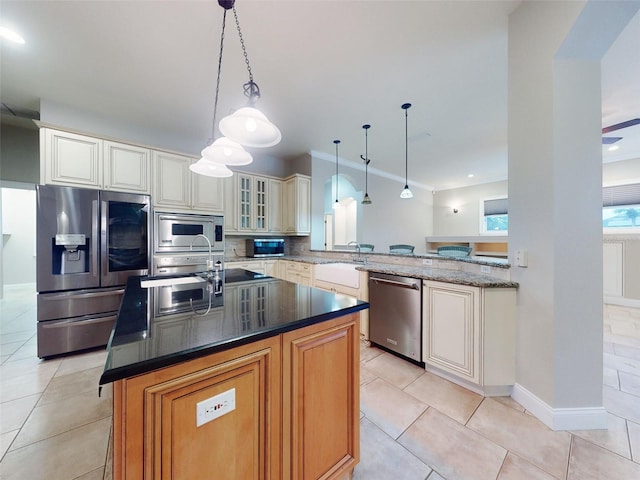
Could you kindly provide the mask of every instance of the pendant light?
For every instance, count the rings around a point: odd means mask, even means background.
[[[201,151],[202,158],[190,166],[190,170],[197,174],[215,177],[227,177],[232,176],[233,172],[225,165],[246,165],[252,162],[252,157],[241,145],[227,138],[222,137],[213,141],[215,134],[216,121],[223,52],[227,10],[233,8],[234,0],[229,1],[219,0],[219,5],[224,8],[221,33],[215,96],[210,144]]]
[[[332,142],[335,144],[336,156],[336,194],[335,201],[333,205],[333,209],[335,209],[340,208],[340,204],[338,198],[338,145],[341,141],[336,139]]]
[[[370,163],[370,159],[368,157],[368,130],[372,125],[366,124],[361,127],[365,130],[365,154],[364,158],[361,154],[361,158],[364,160],[365,166],[365,193],[361,203],[365,205],[369,205],[372,204],[372,200],[370,198],[368,194],[368,164]]]
[[[244,93],[248,98],[248,106],[239,109],[233,114],[223,118],[220,122],[219,127],[221,133],[228,138],[242,145],[250,147],[268,147],[278,144],[281,139],[281,133],[277,127],[267,119],[265,115],[253,106],[261,96],[259,87],[254,81],[236,11],[234,4],[236,0],[218,0],[220,5],[225,9],[232,8],[249,77],[249,81],[243,85]]]
[[[409,103],[404,103],[401,107],[405,112],[405,185],[400,195],[400,198],[407,199],[412,198],[413,195],[408,185],[408,110],[412,105]]]

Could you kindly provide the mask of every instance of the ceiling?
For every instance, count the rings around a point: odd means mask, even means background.
[[[413,103],[408,112],[409,180],[433,190],[507,179],[507,21],[520,1],[416,1],[238,0],[236,7],[252,71],[263,95],[257,106],[282,130],[282,143],[266,149],[249,149],[257,161],[264,155],[290,159],[311,151],[335,159],[334,139],[340,139],[340,158],[361,165],[360,155],[364,153],[364,123],[369,123],[369,167],[405,179],[405,121],[402,103]],[[1,22],[18,30],[27,42],[20,46],[1,41],[1,101],[13,107],[39,110],[40,98],[134,126],[139,126],[186,139],[191,154],[197,154],[210,140],[223,9],[214,0],[180,1],[1,1]],[[640,54],[640,17],[638,13],[603,60],[603,127],[640,117]],[[249,80],[232,13],[228,12],[217,119],[246,104],[241,85]],[[640,157],[640,124],[618,132],[620,149],[615,155],[603,150],[604,162]]]

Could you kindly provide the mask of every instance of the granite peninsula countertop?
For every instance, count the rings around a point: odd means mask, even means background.
[[[436,281],[487,288],[518,288],[519,284],[516,282],[489,275],[450,269],[416,265],[403,265],[392,263],[371,262],[363,263],[351,261],[352,252],[344,258],[312,255],[292,255],[277,257],[275,259],[306,263],[317,265],[335,263],[354,263],[357,270],[404,276]],[[440,260],[461,260],[456,257],[446,257],[435,255],[428,255],[402,256],[388,254],[385,256],[399,258],[436,258]],[[498,268],[509,268],[509,264],[498,261],[484,261],[480,264]],[[265,258],[237,257],[224,260],[228,262],[265,260]]]
[[[359,265],[356,269],[370,272],[381,273],[404,276],[442,282],[486,288],[517,288],[520,284],[509,280],[505,280],[494,277],[469,272],[423,267],[396,265],[376,263],[371,263],[364,265]]]

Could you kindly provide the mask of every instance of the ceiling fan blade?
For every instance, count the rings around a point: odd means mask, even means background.
[[[640,124],[640,118],[636,118],[627,121],[609,126],[602,129],[602,133],[604,134],[608,133],[635,125]]]

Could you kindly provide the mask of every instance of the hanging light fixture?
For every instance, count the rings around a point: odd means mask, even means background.
[[[338,145],[341,141],[336,139],[332,142],[335,144],[336,156],[336,182],[335,180],[336,186],[336,192],[335,201],[333,205],[333,209],[336,209],[340,207],[340,204],[338,198]]]
[[[400,198],[406,199],[414,197],[408,185],[408,110],[412,105],[409,103],[404,103],[401,107],[405,112],[405,185],[400,195]]]
[[[215,177],[228,177],[234,174],[226,165],[246,165],[252,162],[252,157],[241,145],[225,137],[221,137],[213,141],[215,137],[215,133],[217,110],[221,72],[221,66],[222,62],[227,9],[233,8],[234,0],[218,0],[219,5],[224,9],[220,42],[215,96],[210,144],[201,151],[202,158],[190,166],[190,170],[197,174]]]
[[[248,98],[248,106],[239,109],[233,114],[223,118],[220,122],[219,127],[221,133],[230,139],[242,145],[250,147],[268,147],[278,144],[281,139],[281,134],[278,128],[268,120],[264,114],[254,107],[255,102],[261,97],[259,86],[254,82],[236,10],[234,4],[236,0],[218,0],[219,4],[226,9],[232,8],[249,77],[249,81],[243,85],[244,93]]]
[[[368,130],[372,125],[366,124],[361,127],[365,130],[365,154],[364,158],[361,154],[361,158],[364,160],[365,166],[365,193],[363,198],[361,202],[362,204],[367,205],[372,204],[372,200],[370,198],[368,194],[368,164],[370,163],[370,159],[368,157]]]

